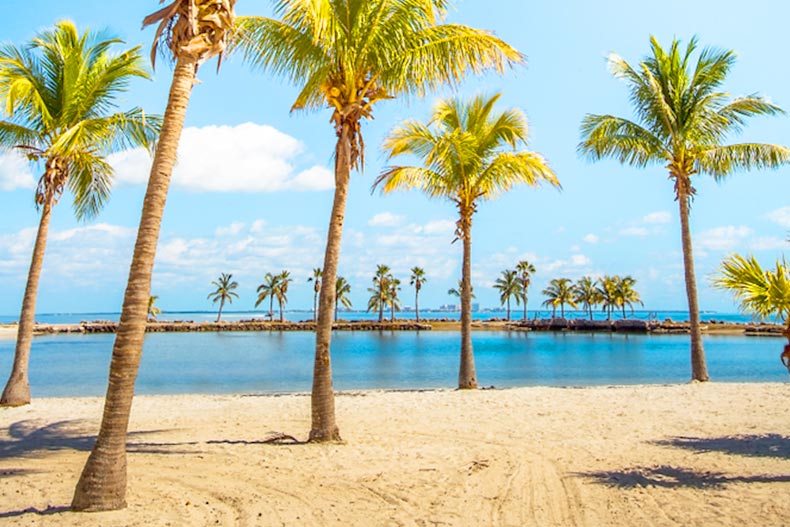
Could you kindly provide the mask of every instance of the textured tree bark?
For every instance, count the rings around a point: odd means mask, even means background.
[[[17,330],[17,336],[14,359],[11,373],[0,400],[0,406],[14,407],[29,404],[31,399],[28,371],[31,345],[35,320],[37,293],[46,246],[52,208],[54,203],[54,193],[49,189],[43,206],[40,221],[33,252]]]
[[[689,312],[691,348],[692,380],[705,381],[709,380],[701,334],[699,309],[692,248],[692,243],[689,224],[689,198],[684,185],[678,185],[678,198],[680,215],[684,269]]]
[[[415,304],[416,322],[418,323],[420,322],[419,309],[419,304],[418,300],[419,294],[419,287],[415,287]]]
[[[224,304],[224,297],[220,299],[220,304],[218,312],[218,316],[216,322],[219,323],[220,321],[223,308]]]
[[[71,509],[78,511],[99,511],[120,509],[126,507],[126,439],[135,383],[142,353],[152,272],[161,223],[171,176],[197,66],[196,60],[191,58],[179,58],[175,69],[162,128],[153,163],[146,193],[119,324],[113,349],[103,415],[99,434],[76,487]]]
[[[325,442],[341,440],[335,417],[334,393],[332,379],[330,353],[333,311],[335,307],[337,272],[345,213],[351,164],[351,132],[350,125],[346,123],[342,127],[336,147],[334,200],[330,218],[322,275],[324,287],[320,290],[313,379],[311,398],[311,412],[312,418],[309,442]]]
[[[461,356],[459,372],[459,389],[474,389],[478,388],[471,337],[471,219],[470,217],[462,237],[463,245],[462,282],[461,301]]]

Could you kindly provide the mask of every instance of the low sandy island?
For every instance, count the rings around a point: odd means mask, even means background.
[[[17,325],[6,325],[0,324],[0,339],[15,339],[17,334]]]
[[[0,524],[62,526],[396,526],[739,526],[790,526],[790,384],[705,384],[579,388],[524,388],[507,390],[345,393],[337,397],[337,410],[344,444],[266,444],[262,441],[280,431],[304,439],[309,427],[309,397],[305,395],[263,396],[225,395],[145,396],[136,398],[131,422],[128,508],[119,512],[82,514],[68,512],[72,491],[93,440],[102,401],[96,398],[38,399],[28,407],[0,410]]]

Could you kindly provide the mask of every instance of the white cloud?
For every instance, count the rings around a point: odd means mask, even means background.
[[[596,244],[600,241],[599,236],[598,236],[592,233],[588,233],[590,234],[585,235],[583,239],[586,243],[592,244]]]
[[[790,248],[786,239],[775,237],[759,237],[749,242],[748,245],[749,249],[754,251],[781,250],[786,250]]]
[[[218,237],[234,236],[239,234],[246,225],[242,222],[234,222],[229,225],[225,227],[218,227],[215,231],[215,235]]]
[[[643,217],[642,221],[647,224],[665,224],[671,222],[672,216],[669,212],[665,211],[657,211],[649,214]]]
[[[783,207],[766,213],[764,217],[777,224],[785,228],[790,228],[790,207]]]
[[[619,233],[622,236],[633,236],[642,237],[646,236],[650,233],[646,228],[642,227],[630,227],[620,230]]]
[[[30,171],[30,166],[24,157],[15,152],[7,152],[0,155],[0,191],[10,191],[18,188],[23,189],[35,189],[35,181]]]
[[[753,231],[749,227],[743,226],[723,226],[703,231],[696,236],[695,243],[696,247],[702,250],[708,250],[721,251],[732,250],[739,246],[742,242],[752,235]]]
[[[267,226],[267,222],[265,220],[259,219],[253,222],[250,228],[250,232],[254,234],[258,234],[263,232],[265,227]]]
[[[383,212],[375,215],[368,221],[368,226],[383,227],[393,227],[397,226],[401,224],[405,218],[403,216],[394,214],[389,212]]]
[[[571,258],[570,264],[573,266],[578,267],[586,266],[591,264],[590,258],[585,255],[581,254],[573,254]]]
[[[200,128],[192,127],[184,129],[179,146],[177,162],[173,172],[172,185],[197,191],[214,192],[270,192],[287,190],[306,191],[318,191],[334,188],[334,178],[332,172],[325,167],[316,165],[297,172],[294,164],[304,152],[304,145],[298,140],[267,125],[247,123],[235,126],[208,126]],[[117,182],[131,184],[141,184],[147,181],[152,161],[148,153],[140,148],[111,155],[108,159],[115,169]]]
[[[428,223],[415,229],[415,232],[430,235],[435,235],[454,236],[456,225],[455,221],[447,220],[435,220]]]

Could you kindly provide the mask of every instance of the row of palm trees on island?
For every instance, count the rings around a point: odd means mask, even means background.
[[[141,145],[154,153],[113,350],[103,415],[97,438],[76,486],[71,509],[79,511],[118,510],[126,505],[126,440],[136,378],[143,348],[153,269],[163,213],[191,91],[200,88],[197,71],[211,57],[234,52],[253,69],[290,81],[299,90],[291,110],[330,110],[335,184],[320,279],[329,284],[341,283],[337,273],[351,172],[364,170],[363,124],[384,101],[428,94],[446,86],[457,87],[469,74],[502,73],[524,63],[524,55],[490,32],[444,21],[452,0],[282,0],[274,2],[274,17],[234,16],[235,0],[174,0],[143,20],[143,26],[157,24],[151,58],[159,51],[173,60],[173,77],[163,118],[136,108],[122,112],[115,111],[132,78],[151,78],[138,48],[113,52],[122,42],[99,33],[79,33],[72,22],[59,22],[21,47],[8,44],[0,48],[0,149],[18,149],[43,172],[34,195],[41,214],[22,304],[12,370],[0,404],[14,406],[30,403],[28,368],[38,286],[52,209],[67,188],[72,192],[78,219],[95,217],[109,196],[112,171],[107,155]],[[736,59],[733,51],[704,49],[694,58],[696,38],[684,50],[676,39],[665,49],[652,37],[649,53],[635,68],[614,53],[608,61],[613,74],[627,84],[635,119],[589,114],[582,120],[579,154],[593,160],[612,158],[637,169],[656,164],[667,168],[679,209],[682,249],[691,331],[692,379],[709,380],[702,343],[689,218],[691,202],[697,195],[691,179],[707,173],[719,181],[738,170],[776,168],[790,161],[790,150],[780,145],[753,143],[725,144],[727,136],[742,129],[749,117],[785,113],[766,98],[752,95],[733,99],[721,88]],[[459,389],[478,388],[471,338],[471,275],[473,218],[481,205],[519,185],[561,187],[557,177],[541,154],[528,150],[528,121],[520,109],[495,110],[500,95],[440,99],[426,121],[408,120],[393,128],[382,144],[389,163],[372,185],[383,193],[414,189],[451,204],[457,211],[455,238],[462,244]],[[315,285],[316,327],[309,442],[338,441],[330,349],[338,288]],[[380,317],[397,284],[384,274],[373,283]],[[561,279],[547,288],[566,299],[551,305],[564,311],[571,284]],[[230,274],[222,292],[211,297],[222,305],[234,297]],[[278,299],[278,292],[268,286],[258,291],[260,301]],[[393,164],[404,157],[420,162],[414,166]]]

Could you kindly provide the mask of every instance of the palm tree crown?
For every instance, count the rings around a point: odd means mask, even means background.
[[[410,285],[413,285],[415,289],[415,311],[416,321],[420,323],[419,306],[419,294],[422,286],[427,280],[424,269],[420,267],[416,266],[411,269],[410,281]]]
[[[238,283],[232,280],[232,274],[222,273],[218,280],[212,281],[211,284],[216,287],[216,290],[209,294],[207,298],[211,300],[214,303],[220,302],[220,305],[218,313],[217,322],[220,321],[222,310],[225,302],[232,303],[233,298],[238,298],[238,294],[234,291],[238,288]]]
[[[561,317],[564,318],[564,307],[566,304],[572,307],[578,307],[574,298],[575,294],[575,287],[570,279],[566,278],[552,279],[548,286],[542,292],[547,298],[542,305],[552,307],[553,311],[553,317],[556,312],[556,307],[559,306],[561,310]]]
[[[517,305],[520,301],[521,289],[521,283],[518,278],[517,270],[503,270],[500,277],[495,280],[494,287],[496,289],[500,292],[500,303],[507,306],[507,319],[509,322],[511,313],[510,304],[511,298],[515,297]]]

